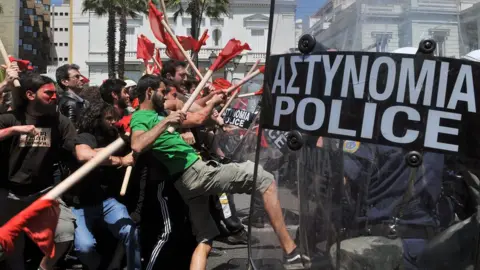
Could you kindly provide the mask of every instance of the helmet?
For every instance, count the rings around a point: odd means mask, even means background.
[[[480,50],[474,50],[462,57],[462,59],[464,59],[472,61],[480,62]]]
[[[407,54],[416,54],[418,50],[417,48],[413,47],[401,47],[403,48],[399,48],[393,51],[392,52],[392,53]]]

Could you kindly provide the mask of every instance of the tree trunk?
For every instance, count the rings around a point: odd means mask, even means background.
[[[125,68],[125,56],[127,41],[126,42],[127,28],[127,21],[126,14],[124,13],[120,15],[120,23],[119,27],[120,37],[119,44],[118,65],[118,78],[122,80],[124,80]]]
[[[191,35],[194,39],[198,40],[199,36],[199,30],[201,22],[202,16],[200,9],[200,4],[195,0],[193,1],[194,5],[193,11],[191,15]],[[194,60],[195,65],[198,67],[199,65],[198,53],[193,53],[193,51],[191,56]]]
[[[116,24],[115,11],[112,7],[108,10],[107,41],[107,46],[108,50],[107,54],[108,60],[108,76],[111,80],[112,79],[116,78],[115,67],[115,59],[116,54],[115,50],[116,36]]]

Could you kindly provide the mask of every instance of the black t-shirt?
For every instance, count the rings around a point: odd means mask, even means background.
[[[100,203],[106,199],[111,197],[115,197],[119,194],[124,175],[125,175],[125,167],[119,168],[112,166],[99,166],[91,172],[79,183],[74,187],[72,189],[66,199],[70,203],[74,206],[83,206],[92,205]],[[116,138],[111,139],[98,137],[89,133],[79,133],[74,140],[74,145],[87,145],[93,149],[106,147],[116,139]],[[123,156],[129,153],[127,150],[121,150],[114,154],[114,156]],[[78,169],[83,164],[77,164]]]
[[[37,117],[24,113],[13,111],[0,115],[0,129],[22,125],[33,125],[39,130],[39,134],[35,136],[17,135],[8,138],[0,142],[0,183],[0,187],[9,189],[13,193],[19,195],[30,195],[49,187],[54,184],[54,164],[72,157],[73,141],[76,135],[76,131],[72,122],[66,117],[60,114],[49,116],[43,116]]]

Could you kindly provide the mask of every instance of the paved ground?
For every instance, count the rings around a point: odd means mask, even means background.
[[[271,227],[267,225],[265,228],[252,230],[252,236],[260,240],[260,243],[254,245],[252,249],[252,254],[254,258],[261,258],[265,261],[265,266],[260,269],[284,270],[281,265],[282,253],[275,235]],[[247,249],[247,245],[239,245],[235,246],[229,245],[219,242],[215,242],[213,246],[225,253],[222,256],[209,258],[207,270],[219,270],[236,269],[240,270],[247,269],[245,266],[248,258]],[[295,213],[298,213],[298,199],[285,189],[279,189],[279,194],[282,202],[282,207],[290,221],[294,219]],[[235,203],[241,219],[247,215],[250,204],[250,195],[234,195]],[[294,224],[287,224],[289,232],[294,236],[298,226]]]

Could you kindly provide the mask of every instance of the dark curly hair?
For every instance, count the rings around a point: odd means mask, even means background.
[[[80,117],[77,121],[77,125],[78,133],[84,133],[97,134],[100,125],[103,120],[104,115],[111,114],[119,120],[120,116],[115,108],[111,105],[107,103],[102,101],[101,101],[91,103],[89,107],[84,110]]]

